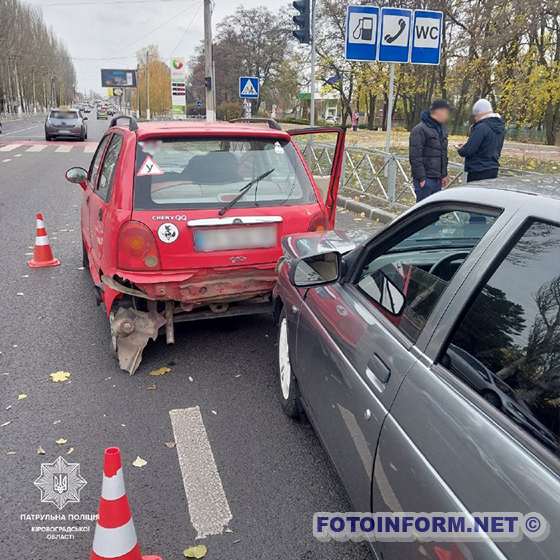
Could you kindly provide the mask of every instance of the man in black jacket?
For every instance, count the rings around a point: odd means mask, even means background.
[[[496,178],[498,176],[499,162],[505,136],[505,124],[499,114],[494,113],[491,103],[485,99],[480,99],[473,105],[473,115],[475,122],[471,129],[468,140],[465,144],[458,146],[458,154],[465,158],[465,170],[467,174],[467,182]]]
[[[409,157],[413,181],[417,202],[448,186],[448,137],[446,124],[449,119],[450,105],[444,100],[434,100],[429,111],[424,111],[421,115],[421,121],[411,131],[409,142]]]

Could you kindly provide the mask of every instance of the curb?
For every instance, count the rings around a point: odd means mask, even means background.
[[[337,199],[337,206],[339,206],[359,214],[365,214],[366,217],[370,219],[376,219],[383,223],[389,223],[395,219],[397,215],[379,208],[373,207],[369,205],[344,196],[339,195]]]

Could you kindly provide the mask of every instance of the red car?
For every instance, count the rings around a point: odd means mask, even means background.
[[[142,352],[150,338],[155,339],[164,326],[168,343],[174,343],[174,324],[181,321],[267,312],[271,310],[271,294],[277,277],[276,264],[282,252],[280,238],[289,234],[330,229],[334,226],[336,203],[344,150],[344,131],[339,128],[318,128],[284,131],[272,120],[261,123],[151,122],[139,123],[127,116],[126,126],[118,126],[116,117],[99,144],[88,171],[75,166],[67,171],[66,178],[82,187],[81,224],[84,266],[88,267],[100,298],[110,318],[113,346],[118,355],[121,368],[133,373],[140,363]],[[332,160],[317,154],[321,177],[316,181],[293,137],[308,134],[335,135],[336,147]],[[330,176],[324,174],[327,160],[330,167]]]

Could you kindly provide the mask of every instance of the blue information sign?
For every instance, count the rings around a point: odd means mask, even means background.
[[[441,44],[441,39],[443,31],[443,13],[439,11],[421,10],[416,10],[414,14],[414,20],[412,34],[411,63],[416,64],[425,64],[438,65],[440,62]]]
[[[382,7],[380,17],[381,21],[380,25],[379,50],[379,61],[385,62],[406,63],[409,61],[409,56],[412,20],[412,10],[406,9],[387,7]]]
[[[377,57],[378,45],[378,32],[379,8],[375,6],[363,5],[348,5],[347,10],[345,32],[346,39],[345,44],[345,57],[348,60],[361,61],[375,61]]]

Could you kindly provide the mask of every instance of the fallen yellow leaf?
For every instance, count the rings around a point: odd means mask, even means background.
[[[160,367],[149,372],[150,377],[151,376],[162,376],[170,372],[172,368],[166,367]]]
[[[58,445],[63,445],[67,443],[67,439],[63,438],[60,438],[55,441]]]
[[[45,451],[40,445],[37,450],[37,454],[40,455],[45,455],[46,452]]]
[[[200,559],[205,557],[207,553],[207,547],[204,545],[198,545],[187,548],[183,551],[183,555],[187,558],[191,558]]]
[[[59,371],[55,372],[50,374],[50,375],[52,382],[62,382],[66,381],[70,378],[71,374],[70,372],[62,371]]]
[[[147,463],[148,462],[139,456],[137,456],[137,457],[132,463],[133,466],[140,468],[144,467]]]
[[[69,454],[73,453],[74,449],[74,447],[70,447],[66,453],[66,455],[71,455]]]
[[[27,398],[27,394],[19,394],[18,396],[18,400],[23,400]]]

